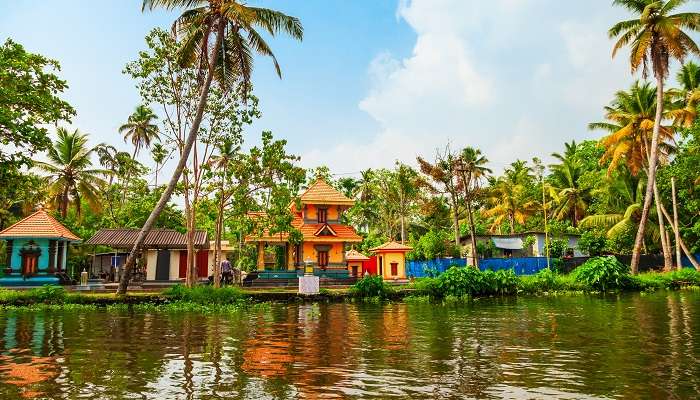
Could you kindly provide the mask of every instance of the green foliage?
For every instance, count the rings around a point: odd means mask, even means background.
[[[672,290],[687,286],[700,286],[700,272],[692,268],[684,268],[684,269],[667,273],[649,272],[631,276],[628,284],[628,288],[634,290],[657,290],[661,289]]]
[[[69,104],[58,97],[67,87],[66,83],[51,72],[61,70],[58,62],[40,55],[26,52],[22,45],[8,39],[0,47],[0,146],[0,183],[5,184],[4,175],[10,169],[15,170],[22,165],[32,165],[29,156],[47,149],[51,143],[48,134],[47,127],[60,121],[68,121],[76,112]],[[16,152],[7,153],[6,146],[12,144]]]
[[[629,268],[621,263],[613,256],[591,258],[573,272],[576,281],[585,285],[590,289],[599,291],[616,290],[623,288],[629,279]]]
[[[366,276],[357,281],[351,288],[351,292],[354,296],[362,298],[386,298],[389,294],[393,293],[393,289],[391,286],[384,282],[381,276]]]
[[[239,288],[229,286],[218,288],[207,285],[200,285],[189,288],[178,284],[167,289],[162,292],[163,295],[172,300],[183,302],[198,304],[233,304],[241,301],[244,295]]]
[[[518,279],[513,270],[485,271],[481,271],[472,267],[462,267],[452,266],[443,274],[438,278],[436,284],[432,290],[432,294],[442,297],[449,296],[461,297],[466,296],[489,295],[500,294],[500,295],[517,293]]]
[[[564,256],[568,247],[568,241],[564,239],[558,239],[554,238],[554,239],[550,238],[545,244],[546,249],[549,251],[549,258],[560,258]]]
[[[437,258],[441,256],[454,256],[455,252],[455,244],[450,242],[450,234],[444,231],[436,231],[430,230],[417,240],[412,236],[413,241],[411,243],[413,250],[407,254],[407,258],[414,260],[429,260]]]
[[[9,304],[31,304],[35,303],[54,304],[58,304],[63,303],[66,299],[66,293],[63,287],[52,285],[45,285],[45,286],[24,291],[5,289],[0,289],[0,303]]]
[[[592,256],[600,256],[603,252],[606,246],[607,241],[606,236],[595,231],[585,231],[580,237],[578,241],[578,249],[585,254]]]
[[[517,294],[518,284],[518,278],[514,271],[509,269],[510,270],[504,270],[492,271],[488,270],[482,272],[485,291],[502,295]]]

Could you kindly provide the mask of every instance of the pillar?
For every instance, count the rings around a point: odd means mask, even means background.
[[[287,246],[287,265],[288,271],[295,271],[296,269],[294,262],[294,245],[288,241]]]
[[[258,246],[257,265],[257,270],[260,271],[264,271],[265,269],[264,254],[264,243],[262,242],[258,242]]]
[[[66,271],[67,261],[67,253],[68,243],[70,242],[64,241],[63,244],[63,253],[62,262],[61,271]]]

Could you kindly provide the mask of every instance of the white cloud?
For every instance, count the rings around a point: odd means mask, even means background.
[[[499,171],[517,158],[530,160],[534,155],[547,161],[549,153],[560,150],[564,142],[594,137],[586,128],[588,122],[601,118],[602,108],[616,90],[626,87],[631,79],[623,56],[612,62],[610,56],[611,42],[607,37],[607,27],[619,17],[601,2],[566,4],[529,0],[504,0],[488,2],[460,0],[400,0],[396,16],[409,24],[417,36],[412,52],[409,57],[399,58],[386,52],[378,54],[367,67],[371,87],[358,106],[379,123],[379,130],[368,142],[358,143],[347,140],[330,149],[310,151],[302,157],[307,165],[327,164],[337,172],[358,171],[366,167],[390,166],[396,158],[411,164],[417,155],[431,157],[435,151],[449,143],[455,148],[469,145],[480,148],[492,162],[493,169]]]

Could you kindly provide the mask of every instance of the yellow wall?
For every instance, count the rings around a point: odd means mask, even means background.
[[[357,275],[358,277],[362,277],[363,262],[361,261],[348,261],[348,272],[350,276],[353,276],[353,266],[357,266]]]
[[[401,252],[395,252],[393,253],[378,253],[377,256],[383,260],[382,264],[382,273],[383,279],[387,280],[400,279],[406,279],[405,266],[405,254]],[[397,275],[391,275],[391,263],[396,261],[397,265]],[[378,267],[377,273],[379,273],[379,258],[378,260],[377,269]]]
[[[335,243],[330,243],[331,249],[329,252],[329,263],[343,263],[344,253],[344,248],[343,243],[337,242]],[[316,245],[328,245],[328,244],[312,242],[303,242],[303,256],[302,263],[310,258],[315,265],[317,261],[317,253],[314,247]]]
[[[304,218],[307,219],[317,220],[317,206],[312,204],[307,204],[305,213]],[[334,205],[327,205],[327,220],[337,220],[339,216],[338,210],[338,206]]]

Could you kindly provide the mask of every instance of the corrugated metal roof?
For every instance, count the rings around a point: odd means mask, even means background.
[[[113,248],[124,249],[129,249],[133,246],[141,229],[102,229],[84,243],[88,244],[109,246]],[[179,249],[185,249],[187,245],[186,235],[175,230],[171,229],[153,229],[148,234],[144,243],[144,248]],[[195,230],[194,245],[197,248],[208,248],[209,244],[207,237],[207,232],[203,230]]]
[[[44,210],[39,210],[14,224],[1,232],[0,237],[5,238],[25,237],[34,238],[42,237],[47,238],[61,238],[73,241],[80,241],[81,239],[71,232],[64,226]]]

